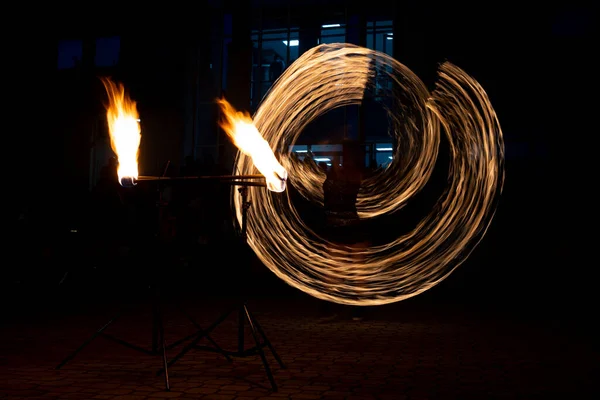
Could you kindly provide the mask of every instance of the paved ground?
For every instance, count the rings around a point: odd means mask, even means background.
[[[592,336],[557,328],[542,320],[534,323],[507,313],[474,311],[463,305],[438,302],[408,301],[368,310],[365,320],[355,322],[347,315],[325,324],[318,320],[318,304],[314,299],[301,296],[282,296],[278,298],[254,298],[247,304],[285,365],[283,369],[265,346],[266,355],[277,389],[273,391],[260,356],[236,357],[229,363],[222,354],[200,349],[190,350],[168,368],[170,391],[165,390],[164,375],[160,374],[162,356],[144,354],[99,336],[59,370],[55,367],[106,322],[118,308],[116,304],[85,304],[67,310],[51,301],[12,315],[4,321],[0,335],[0,399],[252,399],[275,398],[306,399],[551,399],[592,399],[600,394],[597,387],[599,352]],[[230,301],[216,297],[192,300],[184,298],[162,302],[168,360],[172,360],[189,341],[173,347],[178,340],[197,332],[194,322],[206,328],[227,310]],[[150,350],[152,341],[151,303],[138,301],[104,331]],[[222,349],[236,351],[239,325],[233,314],[211,332],[210,336]],[[244,330],[246,348],[253,347],[250,328]],[[198,344],[211,345],[206,337]]]

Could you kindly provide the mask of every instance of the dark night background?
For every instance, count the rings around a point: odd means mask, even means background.
[[[23,21],[5,48],[5,61],[11,68],[4,76],[5,118],[5,195],[8,201],[7,248],[2,269],[6,309],[13,310],[51,295],[65,270],[80,271],[69,278],[77,295],[93,297],[93,292],[76,287],[90,282],[86,271],[102,257],[115,257],[108,268],[119,277],[108,282],[126,281],[128,273],[119,267],[124,256],[94,247],[103,237],[90,221],[90,151],[92,130],[103,131],[105,93],[97,76],[109,75],[124,83],[138,107],[142,121],[142,174],[159,176],[170,159],[174,176],[183,170],[192,140],[221,141],[215,157],[225,161],[232,150],[216,130],[216,114],[210,104],[220,93],[219,76],[211,64],[222,43],[215,37],[216,23],[229,13],[233,17],[230,59],[246,60],[244,50],[252,28],[253,2],[243,2],[235,7],[214,2],[201,2],[195,5],[143,10],[103,6],[98,9],[49,8]],[[595,52],[596,14],[592,6],[574,2],[538,7],[500,3],[472,6],[449,3],[440,6],[408,1],[393,7],[385,4],[349,11],[381,14],[394,21],[394,56],[432,85],[438,63],[448,59],[475,77],[487,92],[497,112],[505,136],[506,150],[506,175],[504,191],[489,231],[467,262],[442,283],[414,301],[459,302],[472,306],[497,308],[529,318],[552,318],[558,322],[590,328],[589,318],[595,298],[594,278],[597,262],[593,254],[596,219],[595,183],[596,125],[592,123],[596,75]],[[136,243],[130,244],[138,266],[128,265],[127,271],[146,267],[148,263],[174,262],[189,249],[172,245],[162,252],[152,246],[154,190],[148,188],[146,194],[128,198],[131,213],[121,217],[136,219]],[[214,240],[225,240],[210,252],[193,254],[200,270],[191,273],[214,281],[194,284],[172,273],[172,287],[184,286],[191,291],[212,286],[239,265],[228,248],[227,235],[217,232],[218,221],[212,221]],[[229,63],[227,95],[235,106],[250,109],[245,98],[249,84],[244,62]],[[277,280],[266,268],[254,264],[249,270],[264,296],[306,297]],[[83,40],[83,55],[76,68],[58,69],[58,43],[74,39]],[[118,63],[106,66],[89,54],[103,54],[95,38],[121,37]],[[343,2],[332,1],[294,7],[296,17],[314,14],[314,4],[326,9],[344,8]],[[208,160],[207,152],[195,151],[197,162]],[[207,206],[219,213],[226,213],[215,200]],[[211,169],[213,173],[227,172],[226,162]],[[111,237],[124,233],[116,228],[103,233]],[[271,1],[269,7],[285,9],[284,3]],[[203,115],[192,112],[204,104]],[[193,84],[199,89],[196,96],[191,95]],[[207,134],[189,135],[190,130]],[[207,258],[216,253],[217,261]]]

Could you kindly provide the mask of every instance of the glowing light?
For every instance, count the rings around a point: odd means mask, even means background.
[[[247,214],[247,236],[249,244],[265,266],[288,284],[318,298],[344,304],[375,305],[396,302],[422,293],[439,283],[464,261],[483,236],[492,219],[504,179],[504,148],[502,132],[496,115],[485,92],[475,80],[458,67],[448,62],[441,64],[436,88],[431,92],[410,69],[387,55],[350,44],[338,43],[320,45],[306,52],[287,68],[263,100],[253,118],[254,125],[272,148],[291,149],[306,125],[327,112],[340,106],[360,104],[366,89],[373,88],[375,76],[386,77],[393,85],[393,92],[384,93],[395,100],[386,110],[398,145],[396,156],[380,174],[371,175],[363,181],[357,204],[360,218],[368,218],[397,211],[428,182],[437,159],[441,133],[445,134],[449,145],[448,185],[429,214],[413,229],[384,244],[359,249],[334,245],[312,231],[299,217],[289,196],[272,196],[259,188],[248,188],[253,204]],[[289,150],[280,160],[302,197],[322,205],[324,172],[298,160]],[[243,174],[253,173],[253,162],[244,152],[238,152],[235,168]],[[242,200],[231,190],[238,220],[242,218]],[[475,147],[479,157],[471,157]]]
[[[117,157],[118,161],[118,167],[117,172],[120,183],[124,182],[124,178],[132,180],[138,177],[138,158],[141,135],[140,121],[136,106],[136,102],[131,100],[125,92],[125,88],[122,84],[118,84],[107,78],[101,78],[108,95],[107,112],[107,120],[111,143],[111,146]]]
[[[266,142],[254,125],[251,117],[248,113],[236,110],[226,99],[222,98],[217,101],[220,106],[222,113],[222,118],[219,124],[228,135],[236,146],[245,154],[249,155],[259,172],[265,176],[267,187],[270,191],[281,192],[285,190],[288,173],[277,160],[267,141]]]
[[[289,45],[291,47],[295,46],[299,46],[299,40],[290,40]],[[286,46],[288,45],[288,41],[286,40],[283,41],[283,42]]]

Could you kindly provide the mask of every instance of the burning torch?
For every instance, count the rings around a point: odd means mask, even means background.
[[[141,141],[141,132],[140,121],[135,102],[128,97],[122,84],[117,84],[105,77],[102,81],[106,89],[109,101],[107,105],[107,118],[112,150],[116,153],[118,161],[117,173],[120,184],[124,187],[132,187],[141,181],[174,180],[200,180],[213,179],[238,183],[244,182],[245,186],[266,186],[270,191],[281,192],[285,191],[288,174],[276,158],[269,144],[255,127],[249,114],[237,110],[223,98],[218,100],[222,113],[220,125],[240,151],[249,156],[258,170],[262,174],[250,175],[202,176],[166,177],[139,176],[138,165],[139,146]],[[259,183],[255,180],[265,180]]]

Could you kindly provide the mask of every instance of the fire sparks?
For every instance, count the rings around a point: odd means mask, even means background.
[[[287,172],[276,158],[269,144],[262,136],[254,124],[249,114],[235,109],[228,101],[222,98],[217,100],[221,108],[223,118],[220,121],[220,125],[239,149],[243,153],[251,157],[254,165],[260,173],[264,175],[268,190],[275,192],[283,192],[286,186]]]
[[[101,78],[108,95],[107,114],[108,129],[110,134],[111,146],[117,157],[118,161],[118,177],[121,184],[125,181],[138,179],[138,161],[139,147],[141,140],[141,131],[139,117],[136,106],[136,102],[131,100],[125,92],[125,88],[122,84],[118,84],[107,78]]]

